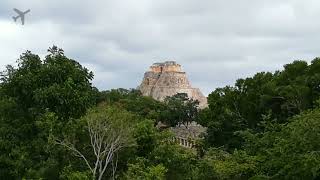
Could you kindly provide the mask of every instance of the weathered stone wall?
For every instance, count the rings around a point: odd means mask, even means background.
[[[175,62],[173,61],[167,61],[163,63],[155,63],[151,66],[150,67],[150,71],[155,73],[172,72],[181,72],[182,70],[181,71],[181,66]]]
[[[172,96],[178,93],[184,93],[188,94],[188,97],[194,99],[198,100],[200,102],[199,107],[203,108],[207,106],[207,100],[205,96],[201,92],[198,88],[192,88],[187,77],[185,72],[182,71],[180,65],[173,61],[167,61],[163,63],[155,63],[150,67],[150,71],[146,72],[144,76],[143,80],[141,84],[138,88],[142,93],[143,95],[152,97],[155,99],[162,101],[168,96]]]

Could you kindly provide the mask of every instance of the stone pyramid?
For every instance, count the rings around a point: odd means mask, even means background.
[[[172,96],[178,93],[186,93],[189,98],[200,101],[199,106],[201,108],[207,107],[207,100],[205,96],[201,92],[198,88],[192,88],[185,72],[182,71],[181,66],[174,61],[167,61],[163,63],[155,63],[151,66],[149,71],[145,72],[143,80],[141,84],[138,88],[144,96],[150,96],[157,100],[162,101],[168,96]]]

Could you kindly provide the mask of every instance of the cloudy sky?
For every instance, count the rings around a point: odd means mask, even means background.
[[[320,55],[320,0],[314,0],[171,0],[57,0],[53,1],[43,0],[0,0],[0,70],[3,70],[6,64],[13,64],[20,54],[29,49],[34,53],[44,56],[48,48],[54,44],[64,49],[67,56],[76,60],[94,72],[95,76],[94,85],[101,90],[121,87],[126,88],[135,88],[143,78],[143,74],[153,62],[168,60],[175,60],[182,65],[194,87],[199,87],[206,95],[216,88],[231,84],[238,78],[250,76],[259,71],[273,71],[281,68],[285,64],[297,59],[310,60]],[[13,22],[12,16],[16,15],[12,8],[17,8],[21,10],[31,9],[30,13],[26,15],[26,22],[25,26]]]

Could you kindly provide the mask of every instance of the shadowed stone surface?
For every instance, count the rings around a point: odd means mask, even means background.
[[[174,61],[167,61],[163,63],[154,63],[151,67],[150,65],[150,70],[145,73],[143,80],[141,84],[138,88],[144,96],[150,96],[157,100],[163,101],[167,96],[172,96],[178,93],[187,93],[189,98],[200,101],[199,108],[203,108],[207,106],[207,100],[205,96],[201,92],[198,88],[193,88],[190,83],[185,72],[182,71],[181,66]]]

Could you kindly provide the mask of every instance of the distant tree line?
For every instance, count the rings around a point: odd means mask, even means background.
[[[48,50],[48,55],[42,60],[39,56],[27,51],[20,56],[17,67],[10,66],[1,74],[0,91],[0,179],[151,179],[291,179],[316,179],[320,178],[320,67],[320,59],[316,58],[309,64],[304,61],[298,61],[285,65],[283,71],[257,73],[253,77],[237,80],[234,86],[228,86],[214,90],[208,97],[209,108],[198,110],[198,102],[188,98],[184,93],[166,98],[163,103],[142,95],[138,90],[116,89],[100,92],[91,84],[93,73],[74,60],[65,56],[63,50],[54,46]],[[159,130],[154,126],[160,121],[172,127],[182,123],[186,125],[194,121],[208,128],[205,138],[197,142],[196,149],[185,149],[172,141],[173,135],[169,130]]]

